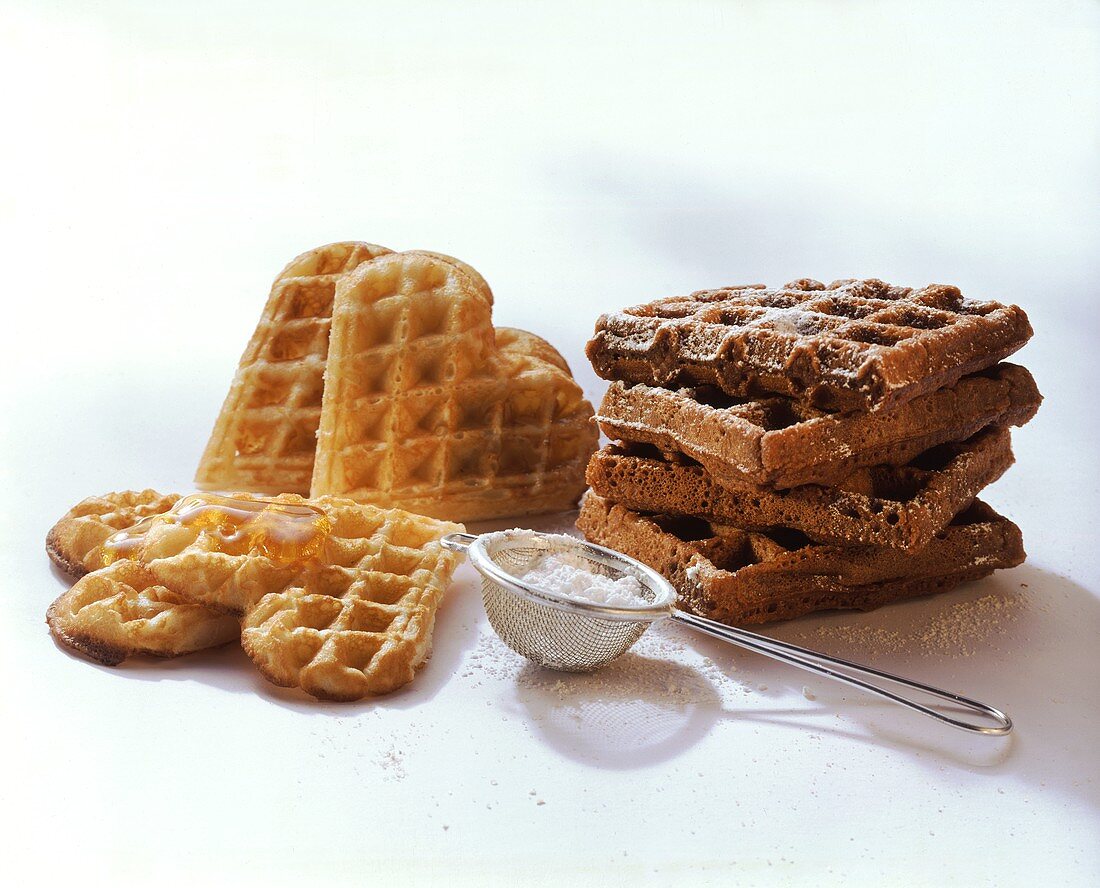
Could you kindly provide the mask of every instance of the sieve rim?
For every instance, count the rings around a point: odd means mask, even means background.
[[[670,582],[657,571],[623,553],[563,534],[578,548],[599,554],[612,563],[625,564],[642,576],[659,598],[656,602],[633,606],[618,606],[585,601],[528,584],[501,568],[486,551],[484,541],[490,534],[481,534],[468,544],[467,554],[473,566],[485,577],[526,600],[562,611],[592,618],[620,622],[650,622],[669,617],[676,600],[677,592]],[[534,531],[522,532],[532,537],[544,537],[549,535]]]

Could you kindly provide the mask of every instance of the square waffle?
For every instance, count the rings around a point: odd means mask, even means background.
[[[751,532],[694,518],[639,513],[590,493],[583,501],[577,526],[590,541],[629,554],[663,574],[679,590],[680,606],[703,616],[733,625],[773,622],[827,609],[872,609],[888,602],[938,592],[1023,562],[1024,552],[1019,528],[976,499],[921,551],[914,553],[874,547],[840,547],[814,544],[796,531]]]
[[[885,413],[831,413],[784,397],[731,398],[712,386],[675,391],[642,384],[611,383],[596,416],[601,428],[613,440],[652,444],[661,449],[681,452],[702,464],[715,480],[732,485],[752,484],[776,488],[789,488],[807,484],[841,485],[856,469],[884,464],[903,465],[921,453],[943,442],[965,440],[988,425],[1022,425],[1031,419],[1042,400],[1031,374],[1023,367],[1004,363],[960,379],[956,384],[919,397]]]
[[[277,275],[260,319],[244,352],[198,469],[195,481],[201,490],[248,490],[261,493],[309,493],[318,431],[332,311],[337,279],[360,264],[392,251],[374,244],[343,242],[320,247],[298,256]]]
[[[382,257],[357,269],[338,285],[312,490],[313,495],[332,494],[461,521],[571,509],[584,489],[584,467],[598,440],[591,407],[559,354],[545,341],[524,331],[491,327],[491,304],[461,270],[431,254],[411,252]]]
[[[601,316],[586,351],[597,373],[607,379],[669,387],[713,385],[734,398],[775,392],[826,410],[861,411],[890,409],[993,364],[1020,348],[1031,337],[1032,330],[1023,309],[994,302],[964,300],[956,287],[933,284],[921,289],[894,287],[877,280],[838,281],[828,286],[804,279],[777,289],[744,287],[702,291],[683,297],[667,298]]]
[[[751,485],[718,483],[700,464],[678,453],[663,453],[650,445],[612,445],[594,454],[588,469],[588,480],[594,492],[637,511],[696,516],[752,530],[781,527],[799,530],[814,540],[845,545],[859,544],[913,550],[926,546],[983,488],[998,478],[1013,463],[1009,430],[993,426],[965,442],[938,445],[901,467],[881,466],[858,470],[838,487],[807,485],[780,492]]]

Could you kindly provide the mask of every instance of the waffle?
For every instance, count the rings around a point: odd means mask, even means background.
[[[773,531],[756,533],[709,523],[701,519],[640,514],[589,493],[583,501],[577,525],[590,541],[629,554],[664,574],[680,592],[679,606],[703,616],[733,625],[773,622],[827,609],[868,610],[896,600],[945,591],[959,584],[1023,562],[1025,555],[1019,528],[977,499],[919,553],[871,547],[839,547],[813,544],[796,532]]]
[[[159,584],[146,566],[129,561],[120,561],[88,573],[52,604],[47,613],[47,623],[51,633],[59,643],[100,663],[112,666],[138,654],[172,657],[224,644],[240,638],[240,624],[236,617],[195,603]]]
[[[338,285],[312,495],[335,494],[384,506],[396,506],[427,515],[466,521],[573,508],[584,487],[584,466],[598,439],[590,405],[558,352],[533,334],[491,326],[491,303],[459,268],[430,254],[415,252],[381,257],[343,278]]]
[[[333,299],[337,281],[345,272],[391,250],[368,243],[344,242],[320,247],[304,253],[289,263],[275,279],[261,318],[244,353],[198,468],[196,483],[200,489],[245,490],[263,493],[309,493],[320,413]]]
[[[781,527],[799,530],[814,540],[845,545],[861,544],[913,550],[922,548],[987,485],[998,478],[1013,463],[1009,430],[993,426],[965,442],[939,445],[902,467],[881,466],[859,470],[838,487],[804,486],[785,491],[775,491],[750,485],[719,485],[699,464],[677,453],[664,454],[649,445],[610,446],[593,455],[587,478],[595,493],[638,511],[697,516],[751,530]]]
[[[161,514],[172,508],[180,497],[175,494],[162,494],[149,488],[143,491],[127,491],[110,493],[85,499],[68,511],[48,532],[46,540],[46,551],[51,560],[63,571],[73,577],[80,577],[103,566],[102,543],[117,531],[130,527],[148,516]]]
[[[919,289],[894,287],[877,280],[838,281],[828,286],[802,279],[779,289],[740,287],[697,292],[689,296],[663,299],[601,317],[586,351],[597,373],[606,379],[670,387],[713,385],[734,398],[775,392],[826,410],[849,411],[887,410],[992,365],[1021,347],[1033,333],[1025,313],[1019,307],[963,299],[957,288],[938,284]]]
[[[776,488],[789,488],[807,484],[840,485],[857,469],[879,465],[903,465],[928,449],[945,442],[965,440],[989,425],[1022,425],[1031,419],[1042,399],[1028,370],[1007,362],[960,379],[955,385],[926,394],[885,413],[828,413],[783,397],[731,399],[712,386],[674,391],[642,384],[611,383],[596,417],[604,432],[614,440],[652,444],[664,450],[679,451],[702,464],[714,479],[730,485],[752,484]]]
[[[50,609],[52,613],[78,613],[88,599],[115,614],[143,595],[159,602],[189,601],[193,607],[239,615],[242,645],[267,679],[280,686],[299,687],[320,699],[347,700],[388,692],[410,681],[428,654],[436,610],[460,557],[439,545],[440,536],[463,527],[395,510],[384,510],[331,497],[309,500],[285,494],[267,502],[319,510],[324,530],[323,547],[308,558],[282,559],[241,550],[237,535],[224,536],[220,527],[154,521],[130,556],[86,575]],[[234,495],[234,500],[255,501],[247,495]],[[81,648],[94,656],[94,646]]]
[[[191,602],[159,586],[142,567],[127,560],[60,596],[49,609],[46,620],[52,634],[61,644],[106,665],[116,665],[131,656],[141,654],[171,657],[215,646],[240,638],[239,621],[234,617]],[[130,527],[144,519],[167,512],[181,499],[175,494],[162,494],[150,489],[103,494],[83,500],[66,513],[47,533],[46,553],[59,568],[76,578],[104,568],[104,542],[117,531]]]

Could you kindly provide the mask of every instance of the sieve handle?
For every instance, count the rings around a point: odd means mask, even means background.
[[[674,608],[670,614],[672,620],[711,636],[814,673],[828,677],[909,708],[959,729],[987,735],[998,736],[1008,734],[1012,729],[1012,722],[1009,716],[999,709],[963,696],[869,667],[730,626]],[[995,726],[955,718],[857,676],[878,679],[913,689],[985,717],[995,722]]]
[[[444,548],[456,552],[465,553],[470,545],[478,538],[476,535],[465,533],[451,533],[442,537],[440,541]]]

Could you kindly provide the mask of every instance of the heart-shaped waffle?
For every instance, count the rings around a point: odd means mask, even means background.
[[[553,346],[530,333],[491,326],[491,301],[463,269],[449,259],[422,251],[383,255],[339,279],[337,288],[311,495],[334,494],[429,515],[467,521],[572,508],[584,488],[584,467],[598,440],[591,406]]]
[[[184,653],[171,647],[181,620],[220,620],[237,632],[239,615],[242,646],[269,681],[284,686],[297,686],[320,699],[351,700],[392,690],[410,681],[429,653],[436,610],[460,557],[440,546],[440,537],[463,526],[330,497],[310,500],[290,494],[264,500],[238,493],[230,498],[199,495],[131,530],[131,541],[100,543],[101,553],[115,552],[117,560],[83,577],[51,606],[49,623],[59,640],[105,663],[117,663],[132,653]],[[279,512],[305,513],[311,536],[303,542],[298,529],[291,555],[279,540]],[[180,518],[187,503],[205,497],[215,500],[208,513],[187,521]],[[250,526],[227,520],[224,513],[242,505],[251,507]]]
[[[195,481],[201,489],[246,490],[263,493],[309,493],[320,412],[333,300],[338,278],[362,263],[392,251],[382,246],[360,242],[342,242],[315,248],[295,258],[277,275],[260,319],[245,350],[199,466]]]
[[[58,567],[71,576],[78,577],[103,567],[102,543],[118,531],[132,526],[147,517],[164,513],[173,507],[180,497],[176,494],[162,494],[154,490],[147,489],[142,491],[121,491],[86,498],[69,510],[48,532],[46,540],[47,554]]]
[[[57,566],[73,577],[95,576],[62,594],[47,611],[47,625],[58,642],[106,665],[115,665],[136,654],[171,657],[219,645],[240,638],[239,621],[231,615],[194,603],[162,587],[142,565],[129,561],[117,562],[105,570],[104,543],[116,533],[150,517],[166,513],[178,502],[180,496],[147,489],[143,491],[122,491],[86,498],[67,512],[49,531],[46,542],[47,553]]]

